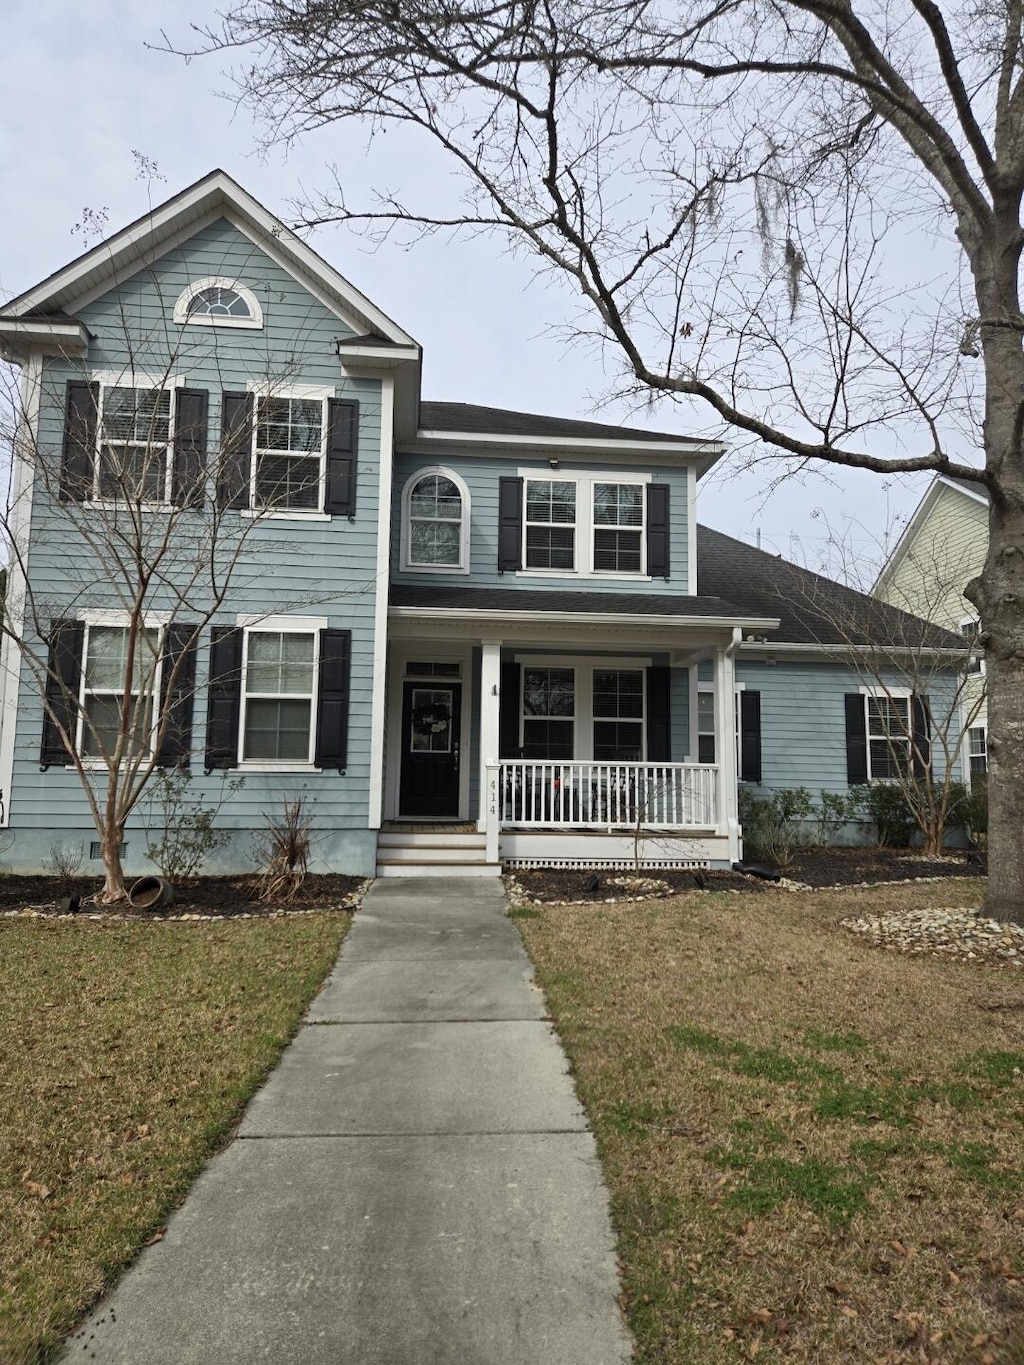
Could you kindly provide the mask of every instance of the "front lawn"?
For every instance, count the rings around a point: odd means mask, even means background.
[[[45,1360],[86,1308],[161,1226],[213,1151],[224,1142],[248,1097],[272,1067],[336,956],[348,917],[316,915],[194,924],[0,919],[0,1360],[9,1365]]]
[[[597,1137],[613,1202],[629,1321],[646,1365],[723,1365],[727,1362],[1024,1362],[1024,970],[945,962],[872,948],[837,926],[841,917],[928,906],[978,906],[982,888],[965,880],[939,884],[822,893],[690,894],[645,903],[513,909],[567,1051]]]

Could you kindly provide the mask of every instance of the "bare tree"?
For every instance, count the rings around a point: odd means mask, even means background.
[[[237,498],[225,495],[249,479],[252,401],[241,399],[234,423],[224,414],[222,444],[207,448],[207,393],[173,386],[171,378],[183,359],[176,351],[165,356],[163,373],[154,373],[151,351],[144,370],[133,358],[103,386],[83,378],[66,385],[64,366],[50,384],[36,368],[5,394],[14,429],[0,430],[0,444],[9,445],[15,459],[11,494],[0,516],[0,547],[11,568],[2,626],[8,678],[18,673],[44,713],[40,764],[72,768],[79,779],[97,835],[106,876],[100,899],[112,903],[127,895],[121,853],[127,823],[158,768],[188,763],[197,648],[214,618],[232,601],[264,602],[267,594],[253,592],[275,543],[253,515],[239,515]],[[265,486],[264,504],[271,508],[277,496],[273,484]],[[308,601],[317,599],[311,567]]]
[[[621,360],[622,391],[699,401],[718,419],[782,461],[780,472],[818,462],[885,473],[937,470],[984,484],[991,499],[990,554],[967,594],[978,608],[989,671],[991,746],[991,912],[1024,922],[1024,850],[1017,824],[1024,799],[1024,330],[1019,294],[1024,178],[1024,9],[1019,0],[966,0],[943,7],[931,0],[690,0],[672,7],[563,0],[411,0],[237,0],[199,47],[238,54],[239,91],[265,121],[268,141],[293,139],[324,125],[358,120],[372,133],[402,129],[414,147],[425,138],[461,171],[467,197],[449,208],[410,204],[385,191],[369,206],[346,202],[343,165],[330,188],[302,210],[306,222],[347,219],[381,239],[397,227],[494,229],[572,285],[582,302],[574,333],[592,336]],[[984,451],[983,470],[968,456]]]

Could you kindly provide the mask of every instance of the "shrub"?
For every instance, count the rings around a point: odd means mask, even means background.
[[[987,784],[984,779],[975,779],[960,812],[960,822],[964,825],[971,843],[981,849],[987,848],[988,810]]]
[[[803,823],[810,819],[815,809],[810,792],[805,788],[775,791],[770,796],[758,797],[742,786],[739,791],[739,814],[743,828],[745,845],[757,856],[769,859],[784,868],[790,865],[796,847],[807,839]]]
[[[919,823],[902,788],[894,783],[879,782],[869,786],[866,791],[864,803],[867,814],[876,826],[879,846],[907,847],[914,831],[919,828]]]
[[[76,844],[66,844],[61,841],[54,841],[49,846],[49,857],[43,861],[42,866],[58,878],[64,888],[69,889],[79,875],[84,857],[84,844],[80,842]]]
[[[264,901],[292,899],[303,883],[308,867],[311,845],[311,815],[306,808],[304,796],[291,800],[285,798],[281,814],[264,813],[264,830],[254,839],[254,856],[262,869],[259,879],[259,898]]]
[[[815,842],[820,845],[831,845],[840,829],[846,824],[860,819],[863,812],[864,800],[864,790],[859,787],[853,787],[847,793],[837,792],[822,789],[819,793],[819,801],[816,814]]]
[[[202,794],[192,794],[192,774],[185,768],[159,768],[155,771],[143,818],[146,835],[146,854],[164,877],[172,881],[193,877],[207,856],[225,845],[229,836],[227,830],[217,829],[215,823],[225,799],[242,789],[244,778],[223,779],[218,799],[208,807]]]

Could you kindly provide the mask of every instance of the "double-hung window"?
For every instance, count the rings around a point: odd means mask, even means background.
[[[322,507],[325,451],[324,401],[320,399],[266,396],[257,399],[253,462],[253,504],[259,510],[317,511]]]
[[[987,774],[987,728],[983,725],[976,725],[968,728],[968,751],[971,779],[984,778]]]
[[[639,483],[610,483],[594,482],[593,487],[593,569],[595,573],[641,573],[643,569],[644,520],[645,488]]]
[[[880,694],[865,696],[869,781],[895,780],[910,772],[912,738],[909,697]]]
[[[469,492],[454,474],[443,470],[427,470],[412,477],[405,489],[403,534],[404,554],[403,567],[446,572],[467,572],[469,567]]]
[[[976,618],[963,618],[960,624],[961,633],[970,646],[972,652],[967,667],[967,672],[971,674],[985,674],[985,664],[982,652],[977,638],[980,630],[980,624]]]
[[[644,675],[642,670],[614,670],[594,669],[593,677],[593,759],[602,762],[641,762],[644,756]]]
[[[123,732],[125,742],[125,757],[134,757],[151,751],[156,710],[155,701],[159,694],[159,629],[149,628],[136,631],[131,659],[129,653],[133,646],[130,629],[126,626],[89,625],[86,630],[79,714],[78,752],[85,758],[110,758]],[[126,725],[122,728],[122,713],[126,691],[129,697]]]
[[[100,501],[169,503],[171,496],[171,438],[174,390],[170,388],[141,388],[104,384],[101,401],[99,458],[96,462],[93,494]]]
[[[546,760],[572,760],[574,753],[575,706],[575,669],[569,668],[524,667],[522,682],[523,722],[523,755],[525,759]]]
[[[242,761],[269,763],[312,763],[313,755],[317,667],[317,637],[315,632],[253,629],[246,630],[242,696]]]
[[[575,481],[551,479],[526,479],[525,532],[525,550],[523,563],[527,569],[538,569],[572,571],[576,569],[577,486]]]

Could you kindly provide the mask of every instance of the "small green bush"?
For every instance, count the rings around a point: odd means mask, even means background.
[[[815,841],[820,845],[831,845],[840,829],[848,823],[858,821],[863,813],[864,801],[864,788],[856,786],[845,793],[822,789],[819,793],[819,800],[816,812]]]
[[[976,778],[967,796],[962,810],[960,823],[964,825],[971,841],[976,847],[985,849],[987,845],[988,817],[988,807],[987,784],[985,780]]]
[[[895,783],[877,782],[867,788],[865,796],[865,811],[876,826],[879,846],[906,847],[918,826],[918,822],[902,788]]]
[[[771,860],[784,868],[790,865],[796,847],[806,840],[805,822],[811,819],[815,809],[810,792],[804,787],[773,792],[770,796],[758,797],[742,786],[739,791],[739,814],[744,833],[745,848],[757,856]]]

